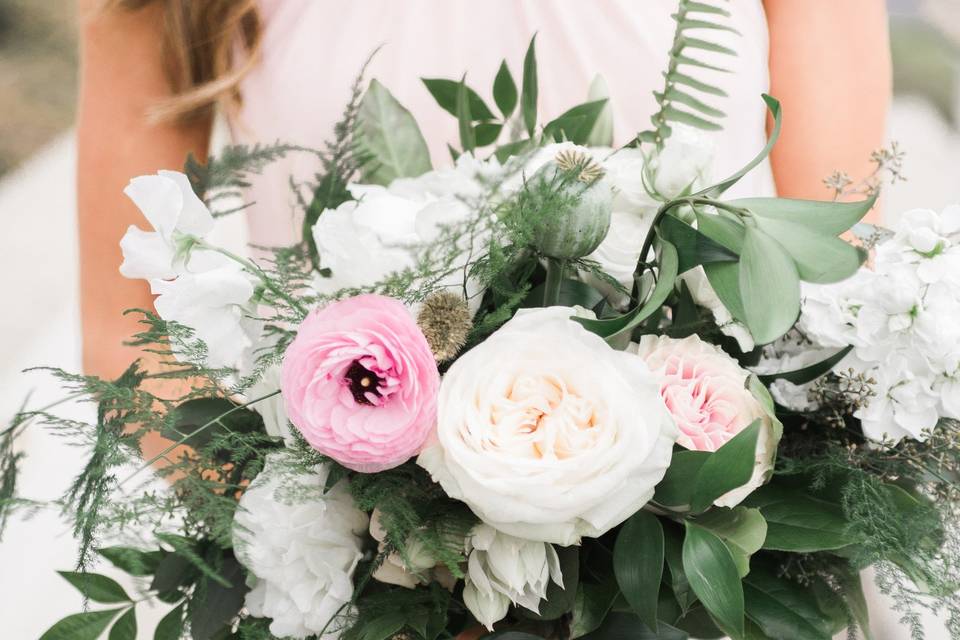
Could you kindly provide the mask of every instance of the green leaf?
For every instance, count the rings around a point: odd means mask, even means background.
[[[136,640],[137,636],[137,625],[135,608],[131,606],[114,624],[111,629],[108,636],[108,640]]]
[[[521,108],[523,119],[528,135],[532,137],[536,128],[538,99],[538,79],[535,47],[536,33],[531,40],[524,58],[521,99]]]
[[[479,147],[487,146],[494,143],[500,135],[503,125],[499,123],[480,123],[473,128],[476,146]]]
[[[768,344],[786,333],[796,322],[800,308],[800,286],[796,265],[781,244],[757,227],[747,226],[741,255],[738,282],[746,323],[757,344]]]
[[[683,546],[683,564],[685,573],[694,592],[712,616],[720,628],[736,640],[744,635],[744,599],[742,586],[735,562],[729,550],[722,540],[709,531],[688,521],[686,525],[686,534]]]
[[[683,6],[687,12],[699,12],[720,15],[728,17],[730,16],[730,12],[720,7],[703,2],[699,2],[688,0]]]
[[[780,103],[774,98],[765,94],[762,97],[768,108],[774,120],[774,125],[768,136],[766,145],[752,160],[734,174],[722,181],[693,194],[695,196],[718,197],[764,160],[769,154],[778,139],[782,126],[782,112]],[[680,74],[673,74],[673,78],[677,83],[685,84],[709,93],[709,86]],[[727,95],[721,90],[718,95]]]
[[[595,122],[585,142],[585,146],[596,147],[613,147],[614,133],[614,128],[612,106],[609,100],[609,91],[605,80],[602,75],[597,74],[591,83],[587,98],[588,102],[606,99],[607,101]]]
[[[703,265],[704,271],[711,286],[716,294],[736,321],[746,324],[743,299],[739,289],[740,271],[740,263],[724,262]]]
[[[706,609],[698,604],[689,609],[689,611],[674,622],[674,626],[687,632],[692,637],[700,640],[717,639],[717,640],[726,636],[724,632],[720,630],[710,616]]]
[[[159,562],[149,589],[162,593],[168,593],[191,582],[199,573],[189,559],[175,553],[169,553]]]
[[[240,407],[227,398],[197,398],[185,401],[175,408],[175,419],[171,427],[164,427],[164,436],[176,441],[186,438],[185,443],[196,448],[207,444],[215,435],[234,432],[239,433],[250,433],[263,429],[263,418],[254,411]]]
[[[696,476],[691,503],[691,508],[695,511],[703,511],[710,507],[715,500],[728,492],[745,484],[752,478],[755,462],[757,441],[763,424],[758,418],[714,452],[706,459]]]
[[[494,101],[501,112],[505,121],[509,119],[517,105],[518,95],[517,87],[507,64],[506,60],[503,60],[494,81],[493,90]]]
[[[750,619],[758,625],[764,634],[772,638],[789,638],[793,640],[829,640],[832,636],[829,621],[819,607],[812,591],[789,579],[777,577],[775,568],[761,565],[745,578],[744,592],[746,613]]]
[[[738,506],[732,509],[712,509],[695,520],[697,524],[709,530],[723,540],[727,545],[737,565],[739,574],[743,577],[749,573],[750,563],[750,557],[762,548],[767,532],[766,522],[758,509]]]
[[[658,631],[654,631],[645,625],[638,622],[633,614],[621,612],[613,612],[605,619],[603,624],[594,632],[585,636],[584,640],[688,640],[689,636],[686,632],[680,630],[664,622],[660,622]]]
[[[457,107],[458,93],[461,82],[438,78],[421,78],[423,82],[440,107],[455,117],[459,114]],[[496,118],[479,95],[472,88],[466,87],[469,103],[469,110],[475,120],[481,121],[492,120]]]
[[[626,334],[661,308],[672,291],[676,280],[679,260],[676,248],[669,242],[660,240],[661,252],[659,263],[659,271],[656,285],[650,297],[642,306],[636,307],[629,312],[616,318],[597,320],[585,318],[572,318],[586,328],[609,341],[614,341],[620,336]]]
[[[848,524],[840,505],[813,497],[798,490],[776,484],[771,484],[760,488],[745,499],[743,505],[759,508],[767,523],[767,535],[764,545],[764,549],[802,553],[840,549],[856,542],[847,532]]]
[[[561,283],[558,305],[563,306],[580,306],[587,309],[591,309],[604,299],[603,294],[591,286],[578,280],[564,279]],[[530,291],[527,297],[521,304],[521,308],[542,307],[545,285],[541,284]]]
[[[698,208],[695,212],[697,221],[698,231],[715,241],[737,255],[742,251],[743,238],[745,231],[744,224],[723,215],[706,213]]]
[[[400,177],[416,177],[432,169],[428,148],[416,121],[407,109],[403,107],[385,87],[376,80],[372,80],[360,106],[357,123],[357,142],[363,152],[369,155],[371,159],[363,168],[363,182],[385,185]]]
[[[216,634],[229,625],[230,621],[238,614],[243,605],[245,595],[249,589],[245,583],[243,569],[237,560],[230,554],[223,557],[223,565],[218,573],[227,581],[227,587],[205,575],[200,585],[201,591],[207,594],[202,607],[190,607],[190,627],[193,640],[209,640],[216,637]]]
[[[803,368],[785,372],[761,375],[757,376],[760,381],[765,384],[769,384],[778,379],[783,379],[793,384],[800,385],[810,382],[831,371],[853,348],[852,345],[844,348],[827,358],[823,360]]]
[[[494,154],[498,161],[502,164],[506,162],[511,157],[519,154],[531,148],[533,144],[531,140],[527,139],[504,144],[498,147],[497,148]]]
[[[682,560],[683,530],[674,525],[668,525],[664,530],[664,555],[670,575],[670,587],[682,611],[686,612],[695,600],[694,596],[691,592],[690,586],[683,568]]]
[[[722,129],[722,125],[706,119],[684,110],[668,105],[662,111],[663,116],[669,121],[678,122],[700,129],[716,131]]]
[[[406,622],[406,612],[403,610],[391,609],[379,615],[366,620],[361,620],[355,635],[361,640],[386,640],[392,637],[403,628]]]
[[[184,604],[180,604],[164,616],[159,622],[154,634],[154,640],[180,640],[182,635]]]
[[[710,457],[710,453],[705,451],[698,451],[682,450],[674,453],[669,466],[662,480],[655,488],[654,502],[669,507],[686,507],[690,505],[697,475],[706,461]]]
[[[665,94],[656,94],[663,100],[680,103],[707,115],[721,118],[726,115],[724,112],[711,106],[692,95],[674,86],[666,90]]]
[[[841,581],[841,588],[850,613],[857,625],[860,635],[866,640],[875,640],[870,626],[869,611],[863,589],[859,572],[851,569]]]
[[[837,236],[850,229],[872,209],[878,196],[874,195],[864,200],[856,202],[815,201],[783,198],[749,198],[733,200],[728,204],[741,208],[748,209],[758,217],[800,224],[824,235]]]
[[[757,217],[757,222],[762,229],[784,247],[795,262],[800,279],[808,282],[821,283],[834,283],[845,279],[855,274],[867,257],[865,252],[839,238],[821,234],[804,225],[783,220]]]
[[[124,602],[130,602],[131,600],[122,587],[117,582],[110,578],[99,574],[75,572],[59,571],[58,573],[86,597],[93,601],[108,604]]]
[[[567,140],[580,145],[585,145],[593,129],[607,104],[607,98],[585,103],[573,107],[545,125],[543,134],[545,138],[552,138],[557,141]]]
[[[570,638],[575,639],[581,637],[597,629],[603,623],[619,593],[617,586],[612,580],[608,583],[598,585],[581,582],[577,591],[572,614]]]
[[[456,96],[456,113],[458,120],[458,126],[461,146],[464,152],[473,150],[476,146],[476,139],[472,123],[471,110],[464,76],[458,86],[458,90]]]
[[[686,223],[671,215],[666,215],[660,221],[659,228],[664,238],[670,242],[677,248],[679,261],[678,273],[682,273],[699,265],[720,262],[734,262],[738,261],[738,255]]]
[[[720,97],[726,97],[728,94],[722,89],[703,82],[691,76],[684,74],[675,72],[669,76],[675,83],[687,86],[702,92]]]
[[[739,32],[734,28],[727,25],[709,21],[708,20],[692,19],[687,19],[680,21],[680,29],[684,30],[697,29],[709,29],[725,31],[739,34]]]
[[[163,555],[161,551],[145,551],[129,547],[114,546],[98,549],[97,553],[106,559],[118,568],[130,575],[139,577],[153,575]]]
[[[183,536],[159,532],[155,534],[157,539],[173,547],[176,555],[185,559],[204,575],[225,588],[230,588],[232,585],[231,581],[219,572],[204,558],[197,551],[196,543],[192,540]],[[159,577],[159,567],[158,574],[155,578]]]
[[[92,611],[75,614],[65,617],[53,625],[41,636],[39,640],[97,640],[110,623],[123,608],[101,611]]]
[[[659,587],[663,571],[664,559],[664,534],[663,529],[657,517],[647,511],[639,511],[626,521],[617,536],[613,554],[614,572],[622,593],[633,610],[646,625],[657,631],[657,608]]]

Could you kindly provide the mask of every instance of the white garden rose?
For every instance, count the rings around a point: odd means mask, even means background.
[[[234,544],[237,558],[256,578],[252,589],[246,596],[245,606],[253,616],[271,618],[270,630],[276,637],[303,638],[324,632],[322,638],[338,638],[342,626],[334,619],[353,596],[353,573],[362,555],[363,538],[369,518],[355,506],[343,481],[324,493],[329,467],[319,466],[314,474],[296,473],[282,458],[288,454],[280,452],[268,455],[265,467],[241,498],[234,522]]]
[[[539,614],[539,605],[546,596],[548,586],[551,581],[563,588],[563,577],[557,552],[551,544],[526,540],[502,533],[485,523],[475,526],[466,540],[466,551],[468,555],[468,567],[463,594],[464,603],[478,621],[492,631],[494,623],[505,617],[511,603]]]
[[[435,198],[413,198],[403,197],[379,186],[354,187],[354,194],[359,200],[348,201],[336,208],[322,212],[312,230],[323,270],[329,270],[329,275],[315,277],[313,286],[321,295],[329,295],[346,288],[362,288],[378,283],[391,274],[416,266],[418,253],[422,251],[424,245],[437,239],[442,226],[465,221],[472,214],[465,203],[453,197]],[[471,257],[465,247],[464,254],[450,265],[448,275],[437,284],[455,292],[464,291],[463,267]],[[480,288],[472,281],[467,281],[467,295],[474,312],[480,303]]]
[[[615,350],[570,318],[576,310],[564,307],[519,311],[511,321],[455,362],[444,376],[439,395],[437,438],[417,459],[450,496],[463,501],[486,523],[511,536],[566,545],[577,543],[582,536],[597,537],[622,522],[646,504],[669,465],[677,431],[658,394],[659,388],[646,365],[634,355]]]

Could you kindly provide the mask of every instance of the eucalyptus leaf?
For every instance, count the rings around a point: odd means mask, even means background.
[[[101,611],[91,611],[70,615],[58,621],[41,636],[39,640],[97,640],[110,623],[123,608]]]
[[[537,119],[538,99],[538,79],[536,55],[535,49],[536,33],[531,40],[524,58],[521,99],[521,108],[523,119],[528,135],[532,137],[535,131]]]
[[[122,587],[115,580],[103,575],[91,573],[59,571],[58,573],[87,598],[95,602],[110,604],[114,603],[131,602],[130,598]]]
[[[596,147],[612,147],[614,138],[614,127],[612,105],[609,101],[609,91],[605,80],[602,75],[597,74],[591,83],[587,98],[588,102],[606,99],[607,101],[595,122],[585,142],[585,146]]]
[[[422,78],[423,82],[440,107],[455,117],[458,116],[457,104],[459,87],[462,82],[438,78]],[[470,110],[473,120],[480,121],[494,120],[495,116],[482,99],[472,88],[466,87]]]
[[[495,78],[493,88],[494,101],[501,112],[505,121],[509,119],[516,107],[518,98],[518,91],[514,80],[505,59],[503,60]]]
[[[416,177],[432,169],[428,148],[416,121],[407,109],[401,105],[387,89],[376,80],[372,80],[361,103],[357,119],[357,142],[361,150],[370,157],[363,170],[363,182],[387,186],[396,178],[407,177]]]
[[[137,640],[137,624],[135,608],[131,606],[112,626],[108,636],[108,640]]]
[[[752,477],[755,464],[757,442],[760,432],[764,427],[761,420],[757,419],[708,456],[696,475],[691,503],[691,508],[695,511],[704,511],[718,498],[730,491],[747,483]]]
[[[794,261],[781,244],[759,228],[747,226],[740,262],[738,285],[747,327],[758,344],[766,344],[775,340],[788,331],[796,322],[800,309],[800,293],[799,278]]]
[[[735,562],[728,548],[721,539],[709,531],[688,521],[686,525],[686,534],[683,546],[683,567],[692,589],[721,629],[736,640],[744,636],[744,600],[743,589]]]
[[[632,609],[644,623],[655,631],[657,630],[657,608],[659,587],[663,571],[664,559],[664,532],[658,518],[651,513],[641,510],[626,521],[617,536],[613,553],[614,572],[622,593]]]
[[[779,219],[757,217],[757,222],[760,227],[786,249],[795,262],[800,279],[808,282],[819,283],[832,283],[841,281],[855,274],[866,258],[866,253],[854,246],[839,238],[821,234],[801,224]]]

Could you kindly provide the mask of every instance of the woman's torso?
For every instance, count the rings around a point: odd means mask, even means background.
[[[332,134],[333,125],[339,120],[360,67],[373,50],[384,45],[368,67],[367,78],[377,78],[413,113],[426,137],[435,167],[450,163],[446,143],[457,140],[457,121],[438,106],[419,78],[430,77],[458,79],[466,72],[468,83],[492,106],[490,86],[504,57],[518,83],[525,50],[536,32],[541,123],[584,101],[595,74],[604,76],[613,109],[615,143],[623,144],[648,125],[656,106],[652,91],[660,90],[675,26],[671,14],[677,10],[677,0],[485,0],[354,0],[348,4],[331,0],[262,0],[264,36],[262,61],[243,83],[244,105],[230,125],[237,142],[270,142],[278,140],[319,148]],[[706,30],[703,38],[735,48],[736,58],[697,51],[698,57],[733,70],[726,74],[699,70],[729,95],[710,100],[728,114],[722,131],[711,133],[717,152],[713,173],[717,178],[734,171],[751,158],[765,141],[765,107],[759,96],[768,89],[768,45],[765,16],[760,0],[733,0],[725,5],[732,15],[720,19],[740,33]],[[297,237],[299,227],[288,179],[308,180],[317,169],[315,157],[294,154],[270,167],[255,179],[250,195],[255,204],[248,210],[251,242],[262,245],[287,245]],[[772,195],[773,186],[768,166],[763,165],[738,186],[741,193]]]

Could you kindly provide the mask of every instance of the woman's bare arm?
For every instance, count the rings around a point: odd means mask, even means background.
[[[162,3],[152,3],[140,11],[98,11],[99,0],[81,0],[81,82],[77,129],[78,147],[77,175],[84,371],[89,374],[115,377],[139,355],[136,351],[121,344],[137,330],[136,317],[122,315],[124,310],[133,307],[152,308],[152,297],[144,281],[124,279],[117,271],[122,259],[118,242],[129,225],[147,226],[145,219],[121,191],[131,177],[181,165],[190,150],[202,158],[207,150],[210,122],[201,121],[187,125],[150,123],[146,115],[151,106],[171,94],[163,69],[161,47]]]
[[[770,34],[771,94],[782,101],[784,115],[782,135],[772,154],[772,165],[779,195],[785,197],[825,199],[831,195],[821,181],[835,170],[844,170],[857,180],[871,173],[869,154],[883,145],[892,81],[887,14],[883,0],[765,0]]]

